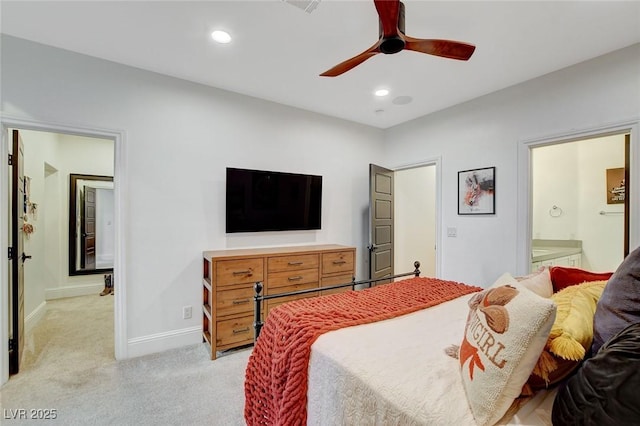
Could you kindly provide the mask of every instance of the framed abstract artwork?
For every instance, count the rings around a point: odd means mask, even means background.
[[[480,215],[495,214],[495,166],[486,168],[467,170],[458,172],[458,215]]]
[[[625,204],[625,168],[615,168],[613,169],[606,169],[607,193],[607,204]]]

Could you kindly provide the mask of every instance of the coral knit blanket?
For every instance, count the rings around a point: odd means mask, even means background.
[[[417,311],[477,291],[482,288],[431,278],[416,277],[360,291],[352,291],[320,297],[302,299],[283,304],[271,310],[250,357],[246,371],[245,386],[245,419],[248,425],[302,425],[306,423],[307,409],[308,364],[312,345],[321,334],[341,328],[380,321]]]

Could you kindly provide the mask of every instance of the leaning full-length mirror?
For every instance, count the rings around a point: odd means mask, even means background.
[[[106,273],[112,273],[115,245],[113,176],[70,174],[69,209],[69,275],[80,275]]]

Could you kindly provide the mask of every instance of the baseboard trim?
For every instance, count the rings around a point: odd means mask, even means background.
[[[44,301],[28,315],[25,318],[25,333],[29,333],[38,323],[42,318],[46,312],[46,301]]]
[[[197,344],[202,341],[202,329],[200,325],[188,328],[134,338],[128,340],[128,358],[132,358],[186,346]]]
[[[50,288],[45,290],[45,299],[48,300],[64,298],[69,297],[84,296],[89,295],[96,295],[100,293],[104,288],[104,284],[84,284],[82,285],[61,287],[55,288]]]

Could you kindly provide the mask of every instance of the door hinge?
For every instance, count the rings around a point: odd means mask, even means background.
[[[8,344],[8,350],[11,351],[15,349],[15,339],[9,339]]]
[[[9,166],[13,165],[13,156],[12,154],[8,154],[8,164]]]
[[[8,259],[13,259],[14,254],[13,247],[8,247]]]

